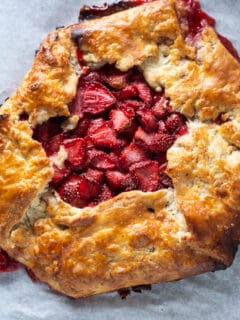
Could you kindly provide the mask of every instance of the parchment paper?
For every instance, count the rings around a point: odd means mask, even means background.
[[[0,273],[0,320],[28,320],[53,319],[64,320],[99,319],[103,320],[108,319],[135,320],[162,319],[166,320],[175,319],[239,320],[240,316],[240,254],[238,254],[233,266],[227,270],[207,274],[176,282],[154,285],[151,292],[147,291],[141,294],[133,293],[122,301],[116,293],[106,294],[78,300],[74,300],[51,292],[45,284],[33,284],[24,271],[20,270],[13,273]],[[10,95],[17,86],[31,65],[35,51],[45,36],[57,26],[67,25],[77,21],[79,8],[85,3],[101,4],[101,1],[57,0],[0,0],[0,102]],[[209,14],[215,17],[218,22],[217,26],[219,31],[233,41],[236,46],[240,51],[240,0],[210,0],[212,1],[202,0],[203,6]]]

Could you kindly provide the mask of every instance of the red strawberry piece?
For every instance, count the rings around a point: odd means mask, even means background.
[[[81,80],[83,81],[90,82],[97,82],[95,81],[100,82],[101,80],[101,78],[99,72],[92,71],[86,74],[87,75],[82,76]]]
[[[159,161],[158,159],[158,163],[162,163],[159,168],[159,172],[165,171],[167,168],[167,160],[166,153],[163,154],[165,154],[165,158],[164,156],[163,161]]]
[[[121,140],[116,138],[116,133],[112,127],[111,127],[109,122],[105,122],[102,126],[96,129],[90,136],[91,140],[92,138],[93,144],[97,147],[102,147],[113,148],[119,146],[117,145],[121,145]]]
[[[163,96],[153,107],[152,109],[153,113],[158,119],[162,119],[164,118],[172,112],[172,109],[168,100]]]
[[[98,203],[111,199],[114,195],[114,194],[106,184],[104,184],[102,188],[102,190],[98,197]]]
[[[71,114],[82,114],[80,113],[95,115],[103,112],[107,110],[116,103],[116,99],[112,94],[105,86],[98,82],[81,82],[78,89],[77,96],[71,107]]]
[[[78,185],[78,191],[81,198],[81,199],[88,200],[94,199],[99,194],[100,190],[100,184],[97,183],[93,181],[88,180],[85,176],[80,176],[79,182]]]
[[[106,174],[106,178],[107,182],[111,189],[117,190],[121,190],[124,184],[125,179],[126,181],[127,174],[125,174],[119,171],[107,171]]]
[[[135,100],[126,100],[120,104],[120,109],[129,117],[134,117],[137,111],[137,110],[146,108],[145,107],[145,104],[142,102]]]
[[[162,91],[160,92],[154,92],[153,98],[153,102],[152,102],[154,105],[162,98],[164,93]]]
[[[159,182],[159,171],[158,162],[156,161],[145,161],[132,165],[130,168],[130,172],[136,179],[138,183],[139,188],[143,191],[146,192],[150,191],[151,192],[158,190]]]
[[[138,188],[137,187],[136,179],[133,178],[131,174],[127,174],[126,177],[127,178],[123,181],[123,185],[124,191],[130,191]]]
[[[80,138],[72,138],[74,139],[70,139],[64,140],[63,144],[68,154],[67,160],[68,160],[73,167],[78,167],[84,164],[85,160],[86,151],[86,147],[84,139]]]
[[[165,121],[165,123],[166,127],[170,133],[172,133],[176,132],[184,125],[184,121],[183,117],[179,114],[175,113],[172,113]]]
[[[108,171],[107,170],[106,175],[107,182],[111,189],[118,191],[122,190],[123,191],[129,191],[137,188],[136,182],[130,174],[125,174],[119,171]]]
[[[66,202],[73,206],[81,208],[87,206],[87,202],[83,199],[81,198],[79,193],[78,188],[81,178],[81,177],[75,174],[71,176],[66,180],[62,183],[62,184],[58,189],[59,194],[62,199]]]
[[[91,135],[94,131],[97,131],[95,130],[105,124],[106,120],[102,118],[96,118],[98,119],[94,119],[90,120],[89,126],[87,131],[87,135]]]
[[[37,125],[35,129],[34,128],[34,133],[33,138],[43,143],[47,142],[50,139],[56,135],[60,134],[62,131],[61,124],[63,120],[61,117],[54,117],[56,118],[52,118],[40,125]]]
[[[169,134],[153,134],[147,133],[139,127],[135,134],[135,140],[142,145],[143,145],[153,152],[164,152],[168,150],[171,147],[175,140],[175,137]]]
[[[44,143],[44,148],[48,156],[49,156],[59,151],[61,145],[64,139],[64,134],[60,134],[56,135]]]
[[[84,118],[80,120],[77,125],[75,129],[71,132],[72,136],[80,137],[84,137],[88,134],[87,133],[90,123],[90,119],[86,118]]]
[[[152,103],[152,95],[150,87],[144,82],[134,82],[133,86],[137,89],[138,93],[139,96],[142,101],[148,105],[151,105]]]
[[[62,168],[57,167],[54,163],[53,167],[54,171],[54,175],[51,182],[54,184],[58,184],[58,183],[69,175],[71,170],[70,169],[69,167],[64,164]]]
[[[134,137],[137,143],[144,147],[149,149],[152,151],[156,152],[160,151],[158,149],[157,135],[153,133],[146,133],[140,126],[135,133]]]
[[[154,115],[153,114],[151,110],[138,110],[137,113],[139,121],[144,130],[148,132],[152,132],[156,130],[158,127],[158,122]]]
[[[158,150],[160,152],[166,152],[173,144],[176,138],[175,137],[175,136],[167,134],[158,134],[156,135]]]
[[[127,169],[133,164],[137,162],[139,162],[147,160],[147,156],[144,150],[140,147],[134,143],[132,143],[122,151],[120,158],[121,165],[126,169]]]
[[[122,89],[128,85],[129,79],[131,72],[122,72],[113,66],[108,65],[101,69],[101,80],[114,89]]]
[[[91,169],[89,168],[84,175],[89,181],[93,181],[99,184],[101,184],[101,181],[102,183],[104,177],[104,173],[98,170]]]
[[[119,100],[125,100],[134,98],[138,97],[138,91],[136,87],[132,84],[130,84],[121,90],[114,93],[114,94],[118,101]]]
[[[162,133],[160,134],[164,133],[168,133],[168,131],[166,127],[165,122],[162,120],[161,119],[158,123],[158,133]]]
[[[115,169],[118,165],[118,158],[113,154],[108,154],[105,152],[98,150],[93,149],[88,151],[88,156],[90,164],[95,168],[101,170],[108,170]]]
[[[90,150],[95,148],[94,144],[93,143],[93,142],[89,136],[87,136],[84,138],[86,145],[86,150]]]
[[[173,185],[172,180],[164,171],[160,171],[159,176],[161,185],[165,188],[173,188]]]
[[[181,127],[177,132],[176,136],[177,138],[182,136],[188,133],[188,127],[185,125]]]
[[[123,133],[127,131],[132,128],[133,122],[133,118],[127,115],[121,110],[117,110],[115,109],[111,111],[110,116],[111,121],[112,119],[113,129],[119,133]]]

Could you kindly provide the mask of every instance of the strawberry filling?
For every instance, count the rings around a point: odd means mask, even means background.
[[[20,268],[20,264],[13,259],[9,257],[5,251],[1,249],[0,250],[0,272],[9,272],[14,271]]]
[[[145,81],[141,73],[135,69],[122,73],[113,66],[107,65],[98,71],[89,71],[80,78],[76,97],[69,106],[71,115],[68,119],[63,117],[53,118],[35,128],[33,137],[41,143],[52,161],[54,170],[54,176],[50,185],[56,190],[64,201],[76,207],[94,206],[101,202],[111,198],[122,192],[133,190],[141,190],[145,192],[153,192],[163,188],[172,187],[172,182],[165,172],[167,164],[166,155],[167,150],[171,147],[176,139],[187,132],[186,118],[172,109],[169,100],[165,97],[164,92],[158,93],[153,91]],[[75,119],[75,127],[69,127],[70,119]]]

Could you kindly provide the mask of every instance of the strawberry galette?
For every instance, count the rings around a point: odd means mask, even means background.
[[[231,266],[240,237],[240,110],[240,71],[239,56],[229,41],[215,32],[213,19],[201,10],[199,3],[193,0],[159,0],[155,1],[131,0],[112,5],[84,6],[81,10],[79,23],[55,31],[43,42],[30,70],[15,93],[0,109],[0,129],[1,163],[0,239],[1,247],[13,258],[25,265],[42,281],[46,282],[55,290],[76,298],[138,285],[174,280],[208,271],[212,271]],[[17,263],[1,255],[0,266],[5,264],[7,270],[15,269]]]

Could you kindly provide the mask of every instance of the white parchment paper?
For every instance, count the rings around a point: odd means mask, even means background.
[[[133,293],[122,301],[116,293],[106,294],[78,300],[74,300],[51,292],[45,284],[33,284],[28,276],[22,270],[12,273],[0,273],[0,320],[34,320],[47,319],[70,320],[113,319],[136,320],[161,319],[168,320],[172,319],[211,320],[240,320],[240,254],[238,254],[233,266],[227,270],[198,276],[176,282],[154,285],[152,292],[146,291],[141,294]],[[56,0],[0,0],[0,103],[13,92],[31,65],[35,51],[45,36],[57,26],[67,25],[77,21],[79,9],[84,3],[91,3],[100,4],[102,1]],[[240,0],[202,0],[203,7],[218,20],[217,27],[219,31],[233,41],[238,50],[240,50]]]

